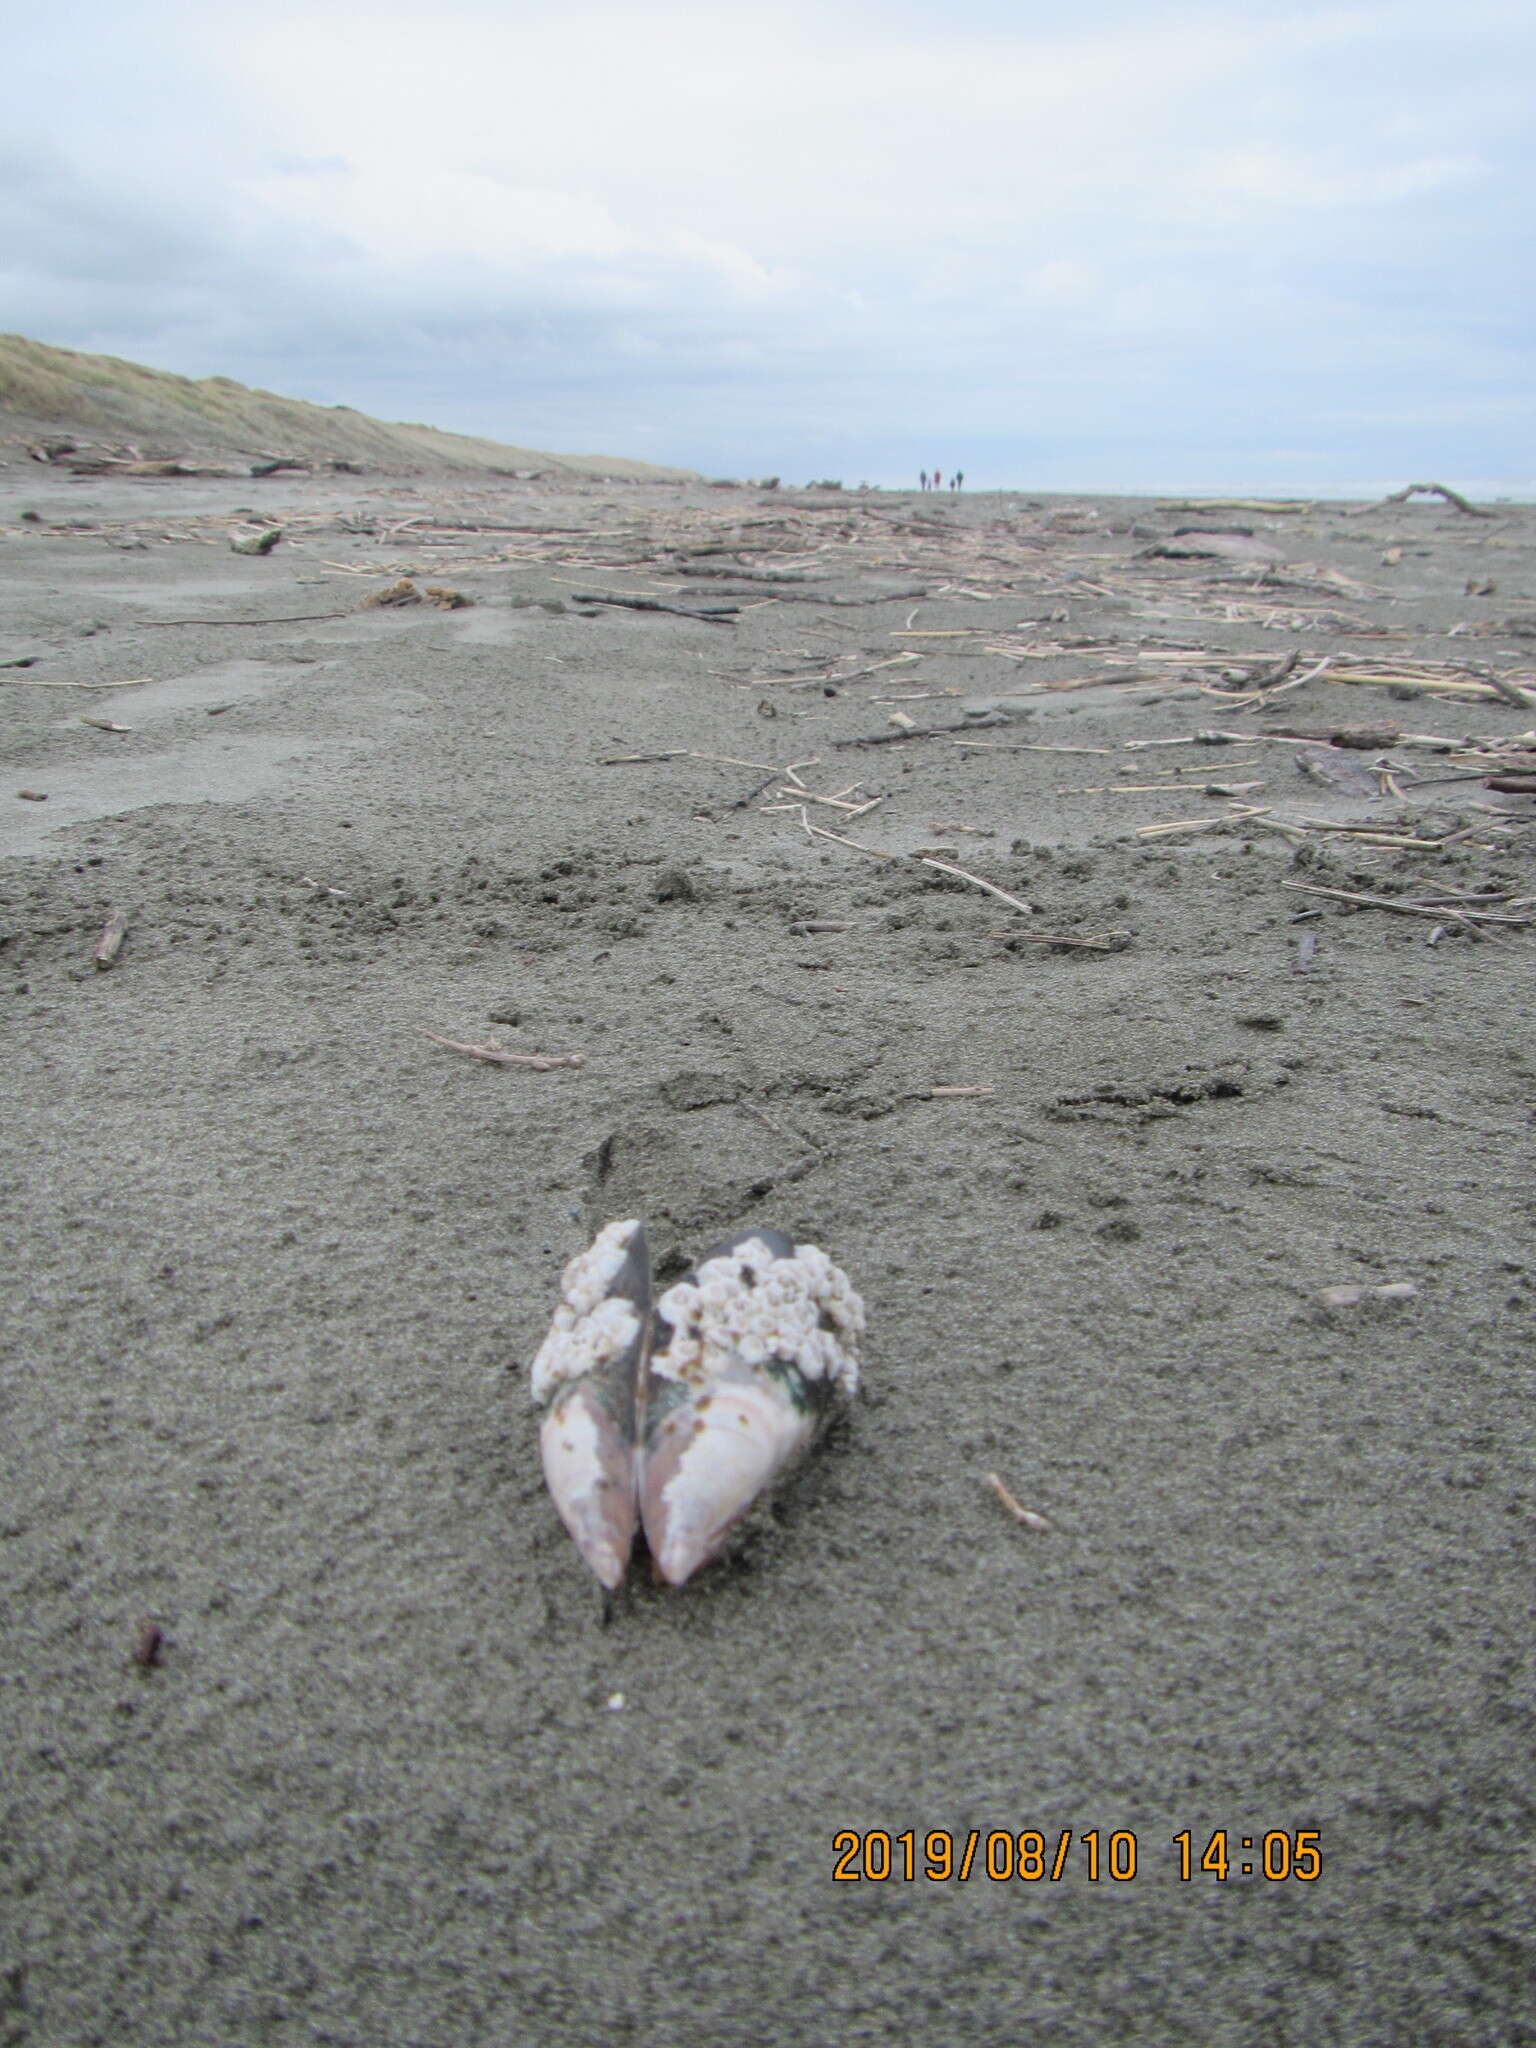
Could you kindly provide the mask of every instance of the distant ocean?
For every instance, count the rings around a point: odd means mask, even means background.
[[[1187,499],[1247,499],[1281,501],[1318,501],[1375,502],[1402,490],[1409,479],[1334,482],[1323,484],[1262,482],[1144,485],[1045,481],[1000,483],[967,473],[965,489],[967,495],[1001,492],[1023,495]],[[1452,476],[1412,477],[1411,482],[1440,484],[1481,505],[1536,503],[1536,481],[1515,482],[1468,479]],[[882,488],[900,490],[914,487],[900,481],[886,481]],[[1435,501],[1425,498],[1412,502],[1427,504]]]

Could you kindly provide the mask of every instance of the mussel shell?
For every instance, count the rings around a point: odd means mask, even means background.
[[[540,1426],[540,1448],[545,1477],[556,1508],[583,1558],[606,1588],[616,1589],[625,1577],[638,1521],[637,1474],[637,1387],[643,1371],[651,1314],[650,1258],[642,1225],[635,1225],[620,1266],[607,1285],[597,1309],[610,1302],[625,1303],[633,1312],[635,1328],[631,1341],[590,1370],[555,1387]],[[571,1336],[578,1339],[587,1318],[577,1315]]]
[[[659,1311],[653,1318],[652,1363],[645,1380],[639,1498],[641,1521],[655,1566],[666,1581],[678,1586],[721,1551],[737,1524],[814,1437],[833,1391],[824,1379],[807,1380],[793,1359],[774,1356],[758,1364],[735,1356],[701,1383],[683,1382],[655,1369],[655,1359],[665,1357],[672,1330]],[[755,1240],[777,1258],[794,1258],[796,1247],[784,1233],[762,1228],[742,1232],[706,1250],[684,1282],[696,1280],[698,1268]]]

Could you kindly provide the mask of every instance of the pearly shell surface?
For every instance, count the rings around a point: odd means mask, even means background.
[[[562,1278],[562,1302],[530,1369],[531,1391],[545,1409],[540,1428],[541,1457],[550,1494],[579,1551],[602,1583],[612,1591],[626,1574],[638,1519],[637,1428],[636,1393],[650,1317],[651,1287],[648,1248],[638,1219],[608,1224],[591,1247],[568,1264]]]
[[[609,1224],[564,1273],[562,1304],[531,1368],[533,1393],[548,1405],[540,1433],[545,1469],[556,1505],[589,1565],[610,1588],[622,1582],[637,1520],[661,1577],[678,1586],[720,1552],[752,1505],[814,1438],[833,1402],[854,1395],[859,1383],[858,1345],[865,1329],[864,1303],[824,1252],[764,1226],[707,1250],[695,1268],[653,1302],[643,1228],[631,1221]]]

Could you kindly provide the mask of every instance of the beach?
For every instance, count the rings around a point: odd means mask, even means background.
[[[1536,509],[1418,497],[1370,508],[527,479],[68,477],[20,460],[0,469],[2,975],[8,1018],[0,1696],[0,2043],[31,2044],[998,2043],[1508,2048],[1531,2034],[1532,920],[1535,903]],[[825,1247],[866,1300],[865,1392],[717,1564],[677,1591],[637,1568],[607,1600],[545,1494],[527,1377],[569,1261],[607,1220],[634,1215],[672,1276],[710,1239],[759,1223]]]

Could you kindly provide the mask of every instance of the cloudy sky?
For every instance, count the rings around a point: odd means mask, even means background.
[[[1110,490],[1306,490],[1422,480],[1536,491],[1531,326],[1536,165],[1536,11],[1527,0],[1077,0],[711,0],[711,5],[475,0],[342,7],[336,0],[57,0],[8,17],[0,159],[0,329],[538,447],[630,454],[729,475],[908,483],[920,467],[964,468],[968,485]]]

